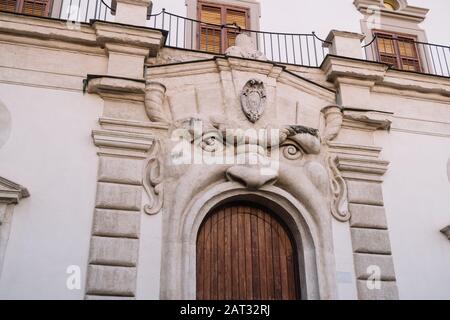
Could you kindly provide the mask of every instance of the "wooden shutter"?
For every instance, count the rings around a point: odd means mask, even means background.
[[[6,11],[15,12],[17,11],[18,1],[16,0],[1,0],[0,5],[0,10]]]
[[[239,29],[240,28],[243,29],[247,29],[247,11],[243,10],[227,9],[226,12],[226,16],[225,21],[227,25],[235,25],[240,27],[235,29],[228,27],[227,29],[226,46],[227,48],[235,45],[235,40],[237,36],[239,33]]]
[[[413,71],[420,72],[421,68],[420,67],[417,50],[415,42],[410,39],[404,38],[398,38],[399,57],[401,61],[401,65],[403,70]]]
[[[297,257],[294,243],[287,227],[270,212],[260,207],[237,203],[239,204],[220,207],[207,216],[200,229],[197,240],[197,298],[201,300],[293,300],[300,298]]]
[[[48,16],[49,4],[50,0],[24,0],[23,2],[22,13],[39,16]]]
[[[386,35],[382,34],[384,35],[378,35],[377,42],[378,51],[379,51],[380,62],[386,63],[395,68],[399,67],[397,55],[395,48],[395,44],[394,40],[392,36]]]
[[[242,11],[231,9],[227,9],[226,14],[226,24],[235,24],[239,26],[240,28],[245,29],[247,28],[247,13],[246,11]]]
[[[202,22],[199,28],[199,50],[215,53],[222,53],[229,47],[235,45],[235,38],[239,33],[239,29],[249,29],[248,20],[248,10],[236,7],[232,7],[203,3],[199,3],[199,20]],[[231,26],[226,28],[222,28],[223,25],[235,25],[240,28],[235,28]]]
[[[216,53],[221,53],[222,49],[222,32],[221,28],[222,20],[222,12],[221,7],[218,7],[206,5],[201,5],[200,20],[203,22],[200,27],[200,39],[199,50]]]

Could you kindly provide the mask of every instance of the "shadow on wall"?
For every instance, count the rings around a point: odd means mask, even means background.
[[[450,183],[450,157],[447,163],[447,173],[449,181]]]
[[[0,148],[2,148],[4,144],[5,145],[9,138],[11,130],[11,116],[9,111],[2,101],[0,101]]]

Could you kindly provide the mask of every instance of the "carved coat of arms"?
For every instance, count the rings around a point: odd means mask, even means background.
[[[263,113],[265,108],[266,97],[266,93],[263,82],[255,79],[250,79],[243,88],[241,95],[241,106],[244,113],[250,122],[254,123],[259,120]]]

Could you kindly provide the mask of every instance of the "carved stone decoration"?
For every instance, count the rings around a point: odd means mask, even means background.
[[[236,45],[228,48],[225,53],[225,55],[230,56],[265,61],[267,60],[263,53],[257,50],[252,37],[251,37],[243,33],[237,36],[235,41]]]
[[[29,197],[30,195],[27,189],[24,187],[5,178],[0,177],[0,203],[9,204],[17,204],[23,198]],[[1,224],[1,218],[0,220],[0,226]]]
[[[347,196],[347,185],[337,166],[337,157],[327,152],[326,159],[327,161],[327,165],[330,177],[330,182],[333,199],[331,205],[331,213],[338,221],[345,222],[349,220],[351,216]],[[337,137],[343,123],[343,116],[342,109],[338,106],[329,106],[321,110],[325,118],[325,127],[324,132],[322,135],[322,142],[328,145],[330,141]]]
[[[321,110],[324,115],[326,124],[325,130],[322,136],[323,142],[327,143],[335,138],[338,134],[342,126],[343,120],[343,115],[340,107],[336,106],[329,106]]]
[[[164,113],[163,106],[166,89],[164,85],[160,83],[156,82],[149,82],[146,84],[145,103],[145,107],[147,115],[151,121],[156,122],[161,122],[168,123],[169,121],[168,116]]]
[[[258,121],[264,112],[266,100],[266,93],[263,82],[255,79],[250,79],[246,84],[243,89],[241,93],[241,106],[244,113],[247,117],[250,122],[254,123]]]
[[[292,125],[290,126],[286,126],[280,130],[280,149],[284,157],[289,160],[297,160],[301,159],[304,153],[309,154],[318,154],[320,151],[320,141],[318,137],[318,130],[311,128],[298,125]]]
[[[338,221],[345,222],[349,221],[351,215],[349,210],[349,206],[347,196],[347,186],[344,179],[336,165],[337,157],[331,155],[327,157],[328,167],[330,171],[331,183],[331,187],[333,199],[332,200],[331,210],[332,214]]]
[[[154,215],[158,213],[161,209],[163,204],[164,193],[163,184],[163,169],[161,155],[161,144],[159,140],[155,140],[154,144],[150,152],[150,155],[147,160],[147,164],[145,168],[143,183],[144,188],[149,198],[149,203],[144,206],[144,212],[150,215]]]
[[[231,181],[235,181],[240,183],[250,190],[257,190],[267,185],[273,184],[277,181],[278,177],[278,173],[274,171],[273,173],[269,174],[262,174],[261,168],[257,166],[249,166],[237,165],[229,168],[226,172],[226,176],[227,180]]]

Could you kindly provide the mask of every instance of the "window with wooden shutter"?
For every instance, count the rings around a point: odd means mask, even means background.
[[[421,72],[420,60],[415,40],[409,37],[392,34],[378,32],[374,34],[377,38],[377,45],[379,61],[386,63],[397,69],[410,71]]]
[[[2,0],[0,3],[0,10],[5,11],[16,12],[17,10],[18,1],[16,0]]]
[[[1,0],[0,5],[0,10],[21,13],[38,16],[49,16],[51,4],[51,0]]]
[[[239,34],[239,28],[244,29],[249,29],[249,25],[248,20],[249,16],[248,9],[228,6],[205,3],[199,2],[199,19],[201,22],[199,29],[199,42],[198,46],[199,50],[216,53],[222,53],[229,47],[234,45],[236,36]],[[221,26],[229,26],[225,28]]]
[[[226,12],[226,24],[229,25],[233,25],[239,27],[235,29],[231,28],[227,29],[227,37],[226,46],[227,48],[235,45],[235,41],[236,37],[239,33],[239,28],[243,29],[247,29],[247,13],[246,11],[242,11],[231,9],[227,9]]]

